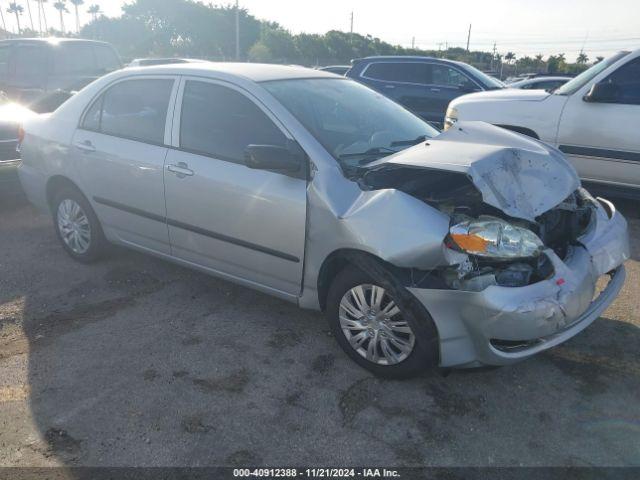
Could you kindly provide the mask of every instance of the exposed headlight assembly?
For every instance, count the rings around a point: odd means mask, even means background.
[[[545,246],[538,236],[528,229],[512,225],[508,222],[499,218],[487,216],[483,216],[478,219],[470,219],[457,224],[450,228],[450,238],[458,248],[471,255],[500,259],[509,259],[531,257],[537,256]]]

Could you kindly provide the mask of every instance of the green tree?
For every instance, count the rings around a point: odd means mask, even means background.
[[[6,12],[15,14],[17,25],[18,35],[21,35],[20,14],[21,16],[24,10],[22,6],[17,4],[17,2],[10,2]]]
[[[578,56],[576,62],[576,63],[580,65],[584,65],[588,63],[589,57],[588,59],[588,55],[583,52],[581,52]]]

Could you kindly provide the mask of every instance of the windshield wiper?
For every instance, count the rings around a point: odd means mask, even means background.
[[[423,142],[427,140],[428,137],[426,135],[422,135],[412,140],[402,140],[394,141],[389,144],[393,147],[398,146],[412,146]]]
[[[340,159],[344,159],[358,157],[362,157],[365,159],[369,157],[382,155],[387,153],[390,154],[397,153],[397,150],[385,147],[375,147],[370,149],[363,152],[353,153],[348,153],[342,154],[337,157]]]

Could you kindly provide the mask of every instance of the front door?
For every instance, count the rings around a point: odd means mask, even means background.
[[[185,261],[205,267],[234,279],[284,295],[300,295],[305,239],[306,207],[306,180],[271,171],[251,169],[244,165],[244,151],[249,144],[285,146],[289,138],[256,99],[244,91],[226,84],[187,78],[181,86],[181,109],[174,120],[174,147],[167,155],[165,177],[167,220],[173,255]]]
[[[584,100],[584,95],[591,85],[586,86],[586,90],[576,92],[568,100],[560,121],[558,136],[559,148],[566,153],[583,179],[615,184],[638,188],[640,184],[640,56],[620,67],[602,81],[614,85],[614,96],[605,102],[588,102]]]

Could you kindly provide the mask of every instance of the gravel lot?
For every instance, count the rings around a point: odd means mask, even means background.
[[[441,465],[568,465],[640,465],[640,207],[632,203],[621,205],[630,222],[634,243],[624,292],[610,309],[587,330],[564,345],[528,361],[507,368],[451,373],[432,372],[405,382],[379,381],[347,359],[329,334],[323,317],[271,297],[145,256],[120,250],[99,264],[87,266],[73,262],[57,244],[49,217],[37,214],[29,205],[0,203],[0,280],[0,466],[99,465],[117,466],[290,465]]]

